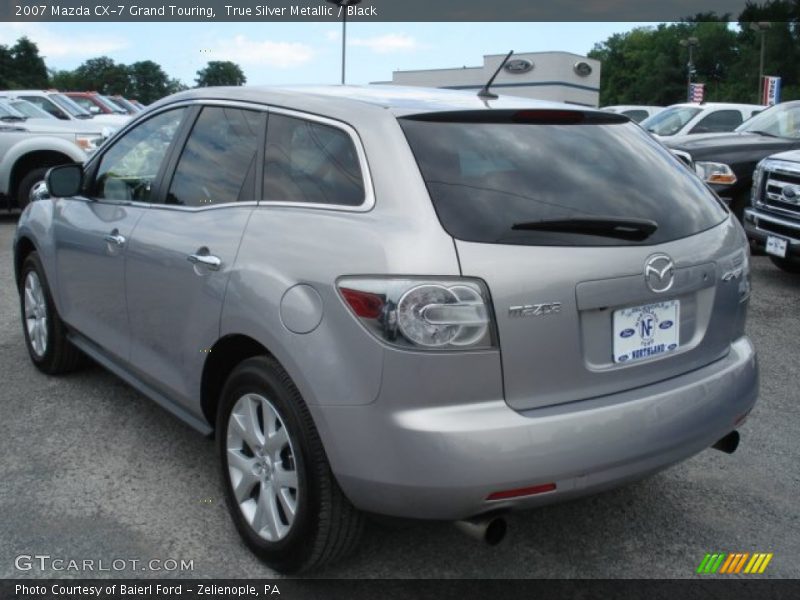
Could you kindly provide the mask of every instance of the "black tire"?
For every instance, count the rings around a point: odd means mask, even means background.
[[[25,341],[31,360],[40,371],[50,375],[64,374],[75,370],[84,365],[86,356],[67,340],[67,328],[57,313],[41,262],[37,252],[32,252],[24,259],[19,286],[21,316]],[[30,337],[27,324],[25,303],[26,283],[29,273],[34,273],[41,287],[46,312],[45,329],[47,333],[45,347],[43,352],[37,352]]]
[[[50,167],[46,167],[32,170],[23,177],[17,189],[16,198],[16,203],[19,209],[22,210],[26,207],[30,200],[29,198],[31,190],[35,184],[45,179],[45,176]]]
[[[800,260],[795,260],[783,258],[772,256],[770,256],[770,259],[773,263],[777,267],[786,272],[794,274],[800,274]]]
[[[299,392],[284,369],[272,357],[255,357],[242,362],[232,373],[224,386],[218,411],[216,435],[227,504],[237,529],[248,547],[265,563],[278,572],[289,574],[310,570],[342,558],[354,550],[363,529],[364,517],[348,500],[339,487],[329,465],[324,449],[310,414]],[[287,430],[293,456],[293,465],[297,476],[296,512],[287,534],[281,539],[270,541],[259,535],[246,519],[235,496],[228,465],[228,425],[231,414],[238,401],[248,394],[258,394],[269,401]],[[264,488],[256,484],[259,496]]]

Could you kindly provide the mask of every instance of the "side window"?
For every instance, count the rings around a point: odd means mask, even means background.
[[[270,114],[268,126],[264,174],[264,201],[276,201],[353,206],[363,204],[365,193],[362,173],[357,152],[352,139],[345,131],[328,125],[278,114]]]
[[[101,158],[93,186],[90,191],[91,195],[96,198],[122,201],[131,200],[151,203],[152,186],[171,143],[179,128],[185,109],[180,108],[161,113],[138,125],[129,131],[110,148]]]
[[[59,119],[68,120],[68,116],[50,100],[37,96],[22,96],[23,99],[28,101],[40,108],[44,110],[51,115]]]
[[[266,122],[266,112],[220,107],[208,106],[203,109],[192,130],[179,160],[167,196],[167,204],[190,206],[203,206],[256,199],[255,180],[259,141]]]
[[[701,133],[728,132],[734,129],[743,122],[741,113],[737,110],[719,110],[710,114],[701,120],[689,133]]]

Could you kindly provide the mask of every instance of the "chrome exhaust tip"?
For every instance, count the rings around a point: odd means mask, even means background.
[[[712,447],[713,448],[732,455],[736,450],[740,441],[740,434],[735,430],[730,433],[716,442]]]
[[[458,521],[455,522],[455,526],[461,531],[468,536],[483,542],[491,546],[496,546],[504,539],[507,531],[507,524],[504,518],[496,516],[490,516]]]

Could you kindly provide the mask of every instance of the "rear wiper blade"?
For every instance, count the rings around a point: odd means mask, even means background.
[[[515,223],[511,229],[521,231],[544,231],[570,233],[616,238],[633,241],[643,241],[652,235],[658,228],[658,224],[654,221],[646,219],[607,217],[585,217]]]

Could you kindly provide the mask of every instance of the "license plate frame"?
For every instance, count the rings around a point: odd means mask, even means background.
[[[674,299],[642,305],[627,307],[614,311],[612,321],[612,356],[615,364],[629,364],[673,353],[680,348],[680,300]]]
[[[785,258],[788,250],[788,240],[779,236],[769,235],[768,234],[765,249],[766,253],[775,256],[782,258]]]

